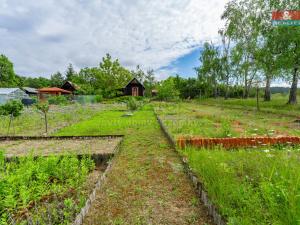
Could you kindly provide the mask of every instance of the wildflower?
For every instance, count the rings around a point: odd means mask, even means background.
[[[271,151],[269,149],[265,149],[264,152],[267,153]]]

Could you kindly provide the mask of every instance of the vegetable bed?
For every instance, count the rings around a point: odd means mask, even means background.
[[[0,154],[0,210],[1,224],[70,224],[74,219],[76,215],[84,205],[89,192],[94,188],[95,183],[105,167],[105,164],[96,168],[93,160],[89,157],[85,156],[79,160],[76,155],[62,156],[33,157],[33,155],[22,157],[6,163],[3,151]]]

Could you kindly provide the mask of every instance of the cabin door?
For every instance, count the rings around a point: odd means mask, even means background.
[[[138,87],[132,87],[132,96],[138,96]]]

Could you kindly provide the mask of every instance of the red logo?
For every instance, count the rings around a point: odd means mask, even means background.
[[[283,10],[279,11],[276,11],[272,12],[272,20],[277,20],[275,21],[282,20],[300,20],[300,11],[294,10]]]

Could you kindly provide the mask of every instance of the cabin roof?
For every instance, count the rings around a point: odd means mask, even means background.
[[[12,93],[18,90],[21,90],[18,88],[0,88],[0,94],[3,95],[7,95]]]
[[[71,94],[72,92],[66,90],[56,87],[48,87],[44,88],[38,89],[38,92],[58,92]]]
[[[126,87],[130,84],[135,80],[144,88],[145,88],[143,84],[136,78],[135,77],[129,81],[125,87]]]

